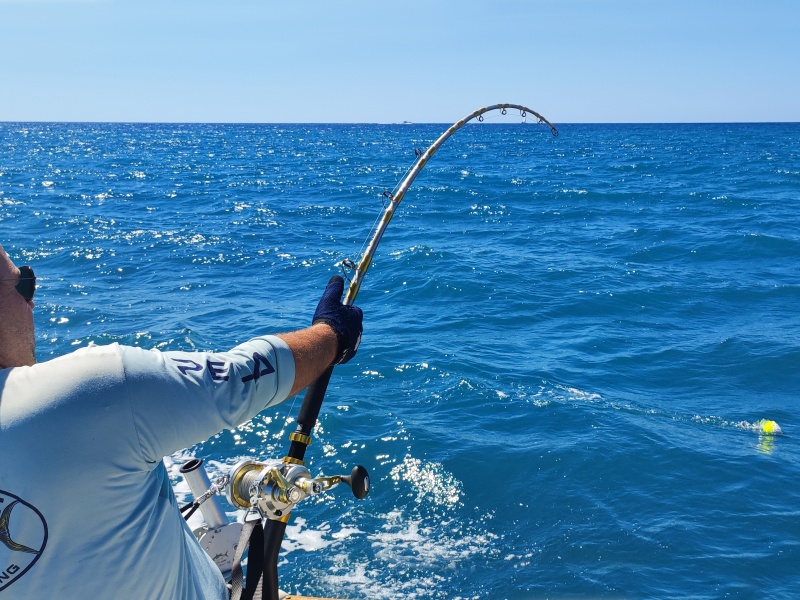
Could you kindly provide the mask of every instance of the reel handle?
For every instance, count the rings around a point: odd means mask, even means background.
[[[352,470],[350,476],[341,476],[341,481],[348,485],[357,499],[364,499],[368,494],[370,490],[370,481],[368,472],[366,468],[360,465],[356,465]]]

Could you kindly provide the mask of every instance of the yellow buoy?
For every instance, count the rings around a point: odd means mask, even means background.
[[[781,434],[782,430],[776,421],[763,419],[758,422],[759,431],[766,434]]]

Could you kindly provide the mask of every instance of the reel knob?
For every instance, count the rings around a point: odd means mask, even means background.
[[[369,474],[365,467],[358,465],[352,469],[350,476],[344,476],[340,479],[349,486],[357,499],[363,499],[368,495],[370,488]]]

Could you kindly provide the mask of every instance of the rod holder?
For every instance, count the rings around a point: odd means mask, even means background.
[[[203,465],[203,459],[194,458],[189,461],[180,467],[179,471],[184,477],[190,489],[195,500],[202,497],[211,487],[211,483],[209,478]],[[212,495],[198,506],[209,530],[217,529],[226,525],[230,522],[222,506],[220,498],[216,495]]]

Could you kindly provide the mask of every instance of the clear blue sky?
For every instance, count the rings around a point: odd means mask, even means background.
[[[800,121],[800,0],[405,0],[216,0],[0,0],[0,121],[361,122],[451,122],[480,106],[501,102],[526,104],[556,122],[643,122]]]

